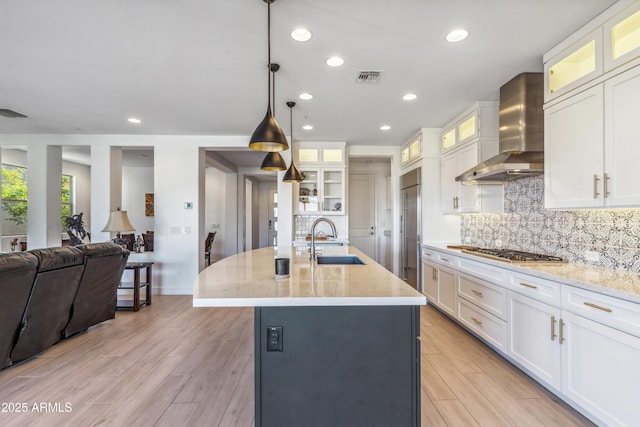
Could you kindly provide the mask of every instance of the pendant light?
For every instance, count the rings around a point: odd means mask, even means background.
[[[282,157],[278,152],[268,152],[263,161],[260,167],[261,170],[268,171],[283,171],[287,169],[286,163]],[[277,64],[270,64],[270,79],[272,80],[273,88],[272,94],[275,95],[275,73],[279,70],[280,66]],[[275,117],[275,100],[272,96],[271,101],[270,101],[273,106],[273,113]]]
[[[285,135],[272,113],[271,102],[272,93],[271,90],[271,66],[270,23],[270,5],[276,0],[262,0],[267,3],[268,17],[268,35],[267,39],[268,43],[268,107],[265,117],[255,130],[252,135],[249,143],[249,147],[255,150],[259,151],[276,152],[288,149],[288,143]]]
[[[291,164],[283,178],[283,182],[302,182],[304,178],[300,172],[297,169],[294,164],[293,155],[293,151],[292,149]],[[293,129],[292,111],[293,107],[297,104],[294,102],[290,101],[286,103],[290,110],[290,130],[291,144],[293,148],[293,134],[292,127]]]

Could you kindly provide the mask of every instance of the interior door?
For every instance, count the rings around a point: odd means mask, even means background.
[[[361,250],[370,257],[379,262],[377,250],[376,221],[375,174],[350,174],[349,179],[349,240],[350,244]]]

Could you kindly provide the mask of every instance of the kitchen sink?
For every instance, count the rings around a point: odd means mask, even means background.
[[[365,265],[365,264],[360,258],[355,255],[321,255],[317,257],[317,264],[338,265],[352,265],[356,264]]]

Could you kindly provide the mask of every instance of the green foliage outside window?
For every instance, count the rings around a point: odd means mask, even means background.
[[[2,198],[0,206],[3,212],[3,217],[4,221],[2,231],[2,235],[26,234],[27,214],[28,185],[27,180],[27,169],[24,167],[2,164]],[[61,218],[68,217],[73,215],[72,200],[72,176],[68,175],[62,175],[61,180]],[[61,219],[61,223],[64,228],[64,220]]]

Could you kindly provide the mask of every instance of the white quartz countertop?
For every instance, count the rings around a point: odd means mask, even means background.
[[[423,248],[447,252],[454,255],[475,261],[484,263],[558,282],[637,303],[640,303],[640,275],[637,273],[622,271],[570,262],[562,264],[532,264],[520,265],[487,258],[471,254],[464,253],[457,249],[449,249],[446,244],[424,244]]]
[[[319,265],[309,260],[309,255],[305,247],[263,248],[234,255],[216,262],[199,273],[194,286],[193,307],[245,306],[362,306],[391,305],[426,305],[426,297],[362,252],[351,246],[329,246],[324,248],[323,254],[330,255],[354,254],[361,258],[367,265]],[[276,280],[274,262],[277,257],[290,257],[290,277]]]

